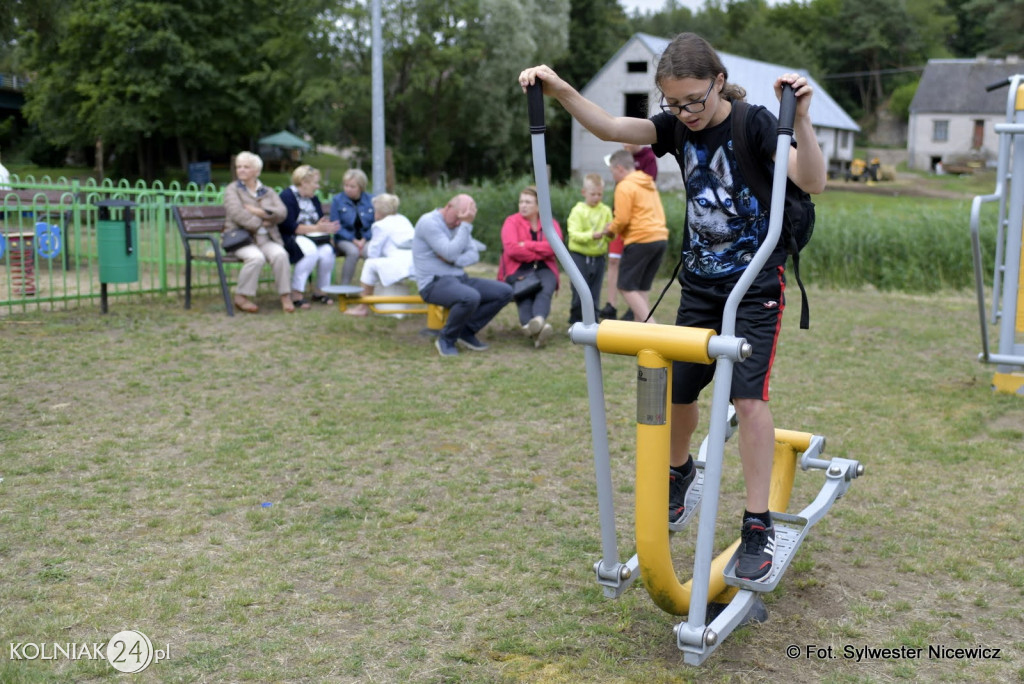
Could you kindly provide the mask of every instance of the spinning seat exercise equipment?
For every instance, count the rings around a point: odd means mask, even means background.
[[[553,228],[544,139],[544,106],[541,82],[526,88],[534,167],[543,231],[582,300],[583,321],[570,327],[569,338],[584,349],[603,556],[593,568],[607,598],[617,598],[641,575],[654,603],[670,614],[688,616],[673,631],[686,663],[699,666],[735,628],[749,618],[763,619],[764,606],[758,595],[775,588],[807,533],[865,470],[859,462],[840,458],[822,459],[826,439],[809,433],[777,429],[769,505],[776,530],[776,548],[772,571],[758,582],[738,579],[733,572],[739,539],[712,559],[724,446],[739,425],[728,401],[734,365],[749,357],[752,349],[745,339],[735,337],[735,319],[739,303],[781,236],[785,187],[796,100],[788,84],[783,90],[768,236],[727,300],[720,335],[711,330],[613,320],[596,323],[590,290]],[[618,556],[600,353],[628,355],[637,357],[636,555],[622,563]],[[688,497],[684,517],[670,527],[668,520],[671,364],[674,360],[716,364],[709,430],[696,458],[697,480]],[[682,585],[675,574],[669,546],[670,532],[684,528],[700,505],[699,499],[704,499],[695,542],[693,579]],[[786,513],[798,463],[802,470],[825,470],[825,481],[816,499],[795,515]]]
[[[978,355],[981,362],[997,364],[992,385],[994,390],[1024,396],[1024,323],[1024,285],[1020,278],[1022,256],[1022,230],[1024,226],[1024,75],[1019,74],[985,87],[989,91],[1009,86],[1006,107],[1006,122],[993,127],[999,136],[996,187],[992,194],[975,196],[972,202],[970,223],[975,279],[981,331],[982,352]],[[999,202],[993,283],[993,301],[989,320],[986,309],[980,237],[981,208],[984,203]],[[997,350],[990,350],[988,320],[998,327]]]

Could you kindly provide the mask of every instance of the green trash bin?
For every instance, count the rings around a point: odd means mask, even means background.
[[[126,200],[105,200],[95,203],[99,207],[97,225],[97,238],[101,291],[101,311],[107,313],[107,283],[130,283],[138,281],[138,237],[137,226],[133,216],[134,202]]]

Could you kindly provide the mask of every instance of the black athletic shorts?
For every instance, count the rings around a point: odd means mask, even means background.
[[[650,291],[667,248],[667,241],[663,240],[649,243],[635,243],[625,246],[620,262],[618,280],[616,286],[620,291]]]
[[[783,266],[766,267],[756,277],[737,310],[736,335],[751,344],[754,353],[745,360],[734,364],[730,399],[745,398],[768,400],[770,372],[775,356],[785,303],[785,279]],[[712,329],[720,333],[724,305],[738,278],[730,278],[723,282],[694,281],[684,273],[681,299],[675,325]],[[672,404],[688,404],[696,400],[701,390],[714,379],[715,363],[708,365],[685,362],[673,362]]]

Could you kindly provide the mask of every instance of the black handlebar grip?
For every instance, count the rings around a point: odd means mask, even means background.
[[[989,84],[985,88],[986,91],[990,92],[1009,85],[1011,79],[1007,78],[994,83]]]
[[[782,83],[782,94],[779,115],[779,127],[778,132],[781,134],[792,135],[795,117],[796,101],[795,94],[791,85],[787,83]]]
[[[543,134],[546,129],[545,123],[542,84],[539,80],[535,80],[534,84],[527,86],[527,99],[530,130],[531,134]]]

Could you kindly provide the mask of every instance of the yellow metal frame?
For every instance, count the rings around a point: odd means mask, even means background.
[[[1024,333],[1024,278],[1018,278],[1017,309],[1016,314],[1016,324],[1015,329],[1017,333]],[[1022,246],[1020,263],[1024,265],[1024,244]]]
[[[427,329],[440,331],[444,326],[448,315],[448,310],[441,306],[427,303],[418,295],[366,295],[351,297],[340,295],[338,299],[339,312],[345,312],[350,305],[363,304],[368,306],[373,313],[380,314],[425,314],[427,318]],[[377,305],[386,305],[395,304],[417,305],[399,310],[379,309]]]
[[[670,463],[671,404],[670,391],[665,391],[663,420],[658,424],[637,423],[635,518],[638,565],[647,591],[657,606],[672,614],[684,615],[689,613],[692,580],[682,585],[676,575],[671,557],[666,513],[669,493],[667,473]],[[639,373],[663,373],[667,376],[666,390],[672,386],[672,360],[709,364],[713,361],[708,354],[708,343],[714,334],[713,330],[612,321],[603,321],[597,330],[597,348],[603,352],[637,356]],[[776,429],[776,441],[769,502],[770,510],[784,512],[789,506],[797,463],[797,454],[808,450],[812,437],[810,433]],[[741,542],[737,539],[713,560],[707,596],[714,602],[727,603],[738,590],[725,584],[724,570]]]
[[[1024,396],[1024,373],[1016,372],[998,373],[994,374],[992,384],[992,389],[1001,393],[1014,394]]]

